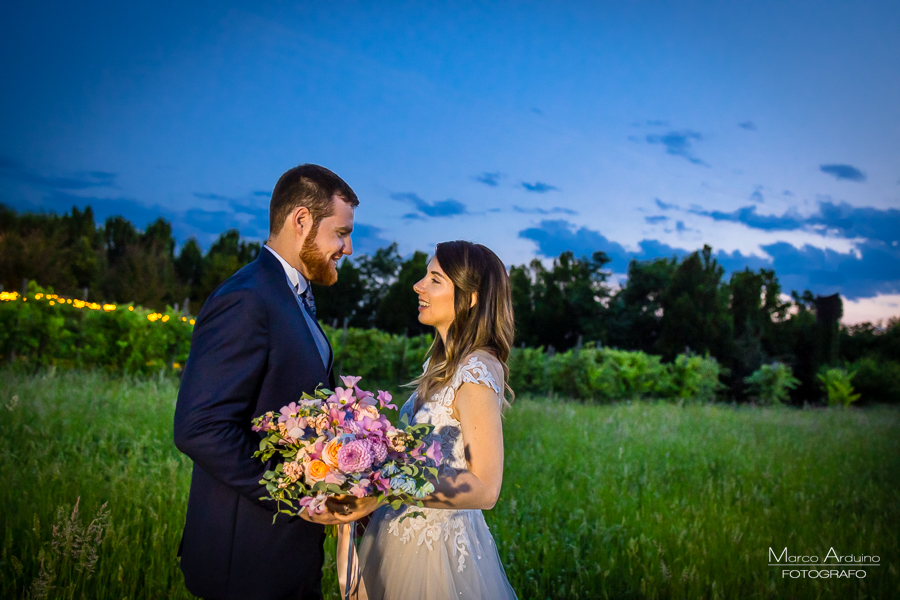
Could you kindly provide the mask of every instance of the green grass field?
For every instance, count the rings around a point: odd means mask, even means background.
[[[900,411],[895,409],[817,410],[736,408],[728,406],[633,403],[600,406],[536,399],[519,399],[505,418],[506,472],[500,503],[486,515],[511,581],[521,598],[900,598]],[[0,559],[0,598],[188,599],[175,556],[187,499],[191,463],[171,444],[171,423],[177,389],[174,380],[114,378],[98,373],[46,373],[31,377],[0,369],[0,465],[2,544]],[[782,579],[780,567],[769,567],[768,548],[792,554],[824,556],[832,546],[838,554],[878,555],[882,566],[868,568],[865,579]],[[328,559],[325,582],[327,597],[337,598],[332,559]],[[80,497],[78,514],[72,518],[73,506]]]

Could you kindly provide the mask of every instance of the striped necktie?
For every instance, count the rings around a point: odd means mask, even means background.
[[[300,298],[304,306],[310,315],[315,319],[316,317],[316,310],[314,298],[311,289],[311,285],[307,285],[306,290],[299,295]]]

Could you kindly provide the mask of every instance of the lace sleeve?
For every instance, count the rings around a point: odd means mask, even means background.
[[[466,364],[461,364],[452,383],[454,390],[458,389],[463,383],[471,383],[485,385],[489,387],[502,399],[501,389],[497,383],[491,371],[478,356],[471,356]]]

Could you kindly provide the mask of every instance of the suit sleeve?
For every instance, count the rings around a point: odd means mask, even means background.
[[[192,344],[177,400],[174,423],[175,446],[208,474],[254,502],[270,510],[275,511],[276,502],[259,500],[268,493],[259,482],[266,467],[252,454],[258,449],[259,437],[251,429],[255,401],[267,368],[268,354],[268,316],[262,299],[252,290],[238,289],[211,297],[198,319],[192,338]]]

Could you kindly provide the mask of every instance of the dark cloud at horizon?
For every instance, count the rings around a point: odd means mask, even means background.
[[[840,293],[848,299],[853,299],[900,292],[900,249],[877,240],[870,240],[857,245],[857,252],[843,253],[808,245],[798,248],[784,241],[761,246],[771,259],[743,254],[737,251],[729,253],[720,250],[713,255],[729,273],[746,268],[756,270],[761,268],[774,269],[785,291],[809,289],[818,294]],[[611,260],[610,267],[615,273],[625,273],[630,260],[647,260],[655,258],[688,255],[689,251],[673,247],[657,240],[646,239],[639,242],[639,251],[627,251],[622,245],[603,236],[600,232],[562,220],[544,220],[537,226],[519,231],[519,237],[536,242],[538,255],[553,259],[566,251],[571,251],[578,256],[589,255],[596,251],[605,251]]]
[[[537,181],[533,183],[523,182],[522,181],[521,185],[524,189],[530,192],[539,193],[546,193],[552,191],[558,191],[557,187],[543,182]]]
[[[48,190],[82,190],[101,187],[112,187],[118,174],[102,171],[88,171],[70,177],[46,176],[40,174],[7,157],[0,157],[0,177]]]
[[[670,217],[663,215],[655,215],[653,216],[648,216],[644,217],[646,222],[653,225],[663,222],[668,221]]]
[[[390,196],[395,200],[409,203],[413,205],[418,212],[408,213],[403,218],[409,218],[420,219],[426,217],[448,217],[452,216],[470,214],[466,206],[462,203],[453,199],[431,202],[426,201],[414,193],[395,193]]]
[[[697,141],[702,141],[703,137],[701,133],[691,130],[674,131],[674,130],[662,135],[651,134],[646,136],[646,142],[650,144],[656,144],[664,146],[667,154],[683,157],[693,164],[704,166],[709,166],[706,162],[696,156],[693,151],[693,143]]]
[[[499,184],[499,180],[502,176],[502,173],[498,172],[483,172],[473,178],[476,181],[489,186],[493,187],[497,187]]]
[[[820,165],[820,171],[833,176],[838,180],[845,180],[857,182],[864,182],[866,179],[866,175],[859,169],[850,165],[842,164],[829,164],[827,165]]]

